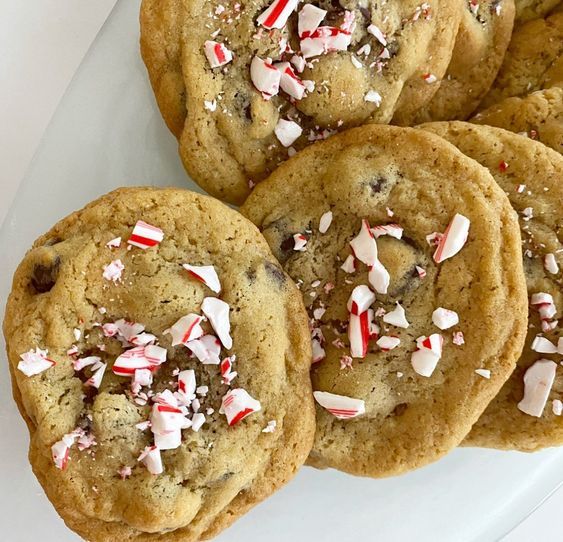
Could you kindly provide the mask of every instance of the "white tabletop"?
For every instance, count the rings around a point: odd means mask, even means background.
[[[2,122],[0,133],[0,184],[2,196],[0,200],[0,223],[2,222],[43,133],[75,70],[114,4],[116,0],[27,0],[20,2],[0,0],[0,52],[0,118]],[[524,542],[554,538],[554,532],[559,521],[560,507],[563,503],[563,488],[541,506],[510,535],[505,538],[505,542]]]

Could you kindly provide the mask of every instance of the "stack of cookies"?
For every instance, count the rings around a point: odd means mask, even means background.
[[[563,312],[563,16],[555,1],[516,0],[342,1],[257,0],[144,0],[141,13],[141,49],[163,118],[176,137],[187,172],[211,197],[179,189],[120,188],[65,218],[37,240],[16,271],[4,323],[14,398],[31,432],[30,459],[35,474],[68,526],[89,541],[170,540],[189,542],[211,538],[290,479],[303,464],[376,478],[400,474],[437,460],[459,445],[530,451],[563,444]]]

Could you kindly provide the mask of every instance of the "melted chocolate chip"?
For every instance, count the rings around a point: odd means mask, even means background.
[[[286,276],[282,270],[277,266],[271,262],[265,261],[264,264],[265,269],[268,275],[277,283],[278,287],[284,286],[286,282]]]
[[[406,411],[408,407],[408,403],[401,403],[397,405],[396,405],[391,414],[391,415],[396,416],[402,416]]]
[[[60,258],[57,254],[50,264],[38,263],[34,265],[31,278],[31,285],[37,293],[42,293],[49,292],[55,284],[57,279],[60,265]]]
[[[282,252],[288,252],[292,250],[293,250],[295,243],[293,236],[289,236],[280,244],[280,248]]]
[[[371,11],[368,9],[364,7],[360,7],[359,10],[364,18],[365,18],[367,22],[371,22]]]
[[[382,192],[383,188],[387,182],[387,181],[388,180],[383,177],[379,177],[369,182],[369,184],[373,194],[377,194]]]

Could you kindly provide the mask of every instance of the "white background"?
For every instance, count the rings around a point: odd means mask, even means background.
[[[73,74],[95,36],[114,4],[116,0],[0,0],[0,127],[0,223],[9,208],[16,191],[44,131]],[[505,542],[527,542],[533,540],[553,539],[553,534],[560,524],[563,490],[560,490],[506,538]]]

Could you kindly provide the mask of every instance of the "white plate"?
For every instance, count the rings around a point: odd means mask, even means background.
[[[510,531],[559,485],[563,477],[563,450],[551,450],[531,455],[462,448],[433,465],[397,478],[378,480],[355,478],[341,473],[304,468],[290,484],[241,519],[217,540],[235,542],[275,542],[317,539],[326,542],[349,540],[407,541],[494,541]],[[74,78],[43,139],[0,234],[1,299],[5,299],[9,291],[11,275],[25,251],[36,238],[60,218],[98,196],[120,185],[175,185],[198,189],[186,178],[176,153],[176,142],[167,131],[156,108],[138,50],[138,0],[120,0]],[[12,401],[8,373],[4,365],[0,385],[0,503],[3,539],[9,542],[62,542],[78,540],[63,524],[44,495],[27,462],[28,435]]]

